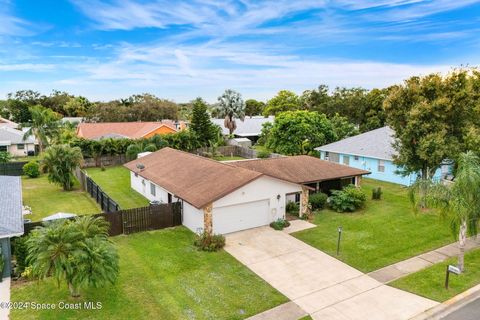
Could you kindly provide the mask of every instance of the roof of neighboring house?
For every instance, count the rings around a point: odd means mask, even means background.
[[[26,140],[23,140],[24,135],[23,131],[4,126],[5,127],[0,127],[0,145],[24,144],[33,144],[35,143],[35,139],[33,136],[29,136]]]
[[[239,120],[241,119],[236,119],[236,123],[237,127],[234,132],[235,135],[243,137],[256,136],[260,135],[262,129],[262,125],[267,122],[274,122],[274,116],[270,116],[266,118],[262,116],[254,116],[252,117],[245,117],[244,121]],[[229,130],[224,127],[224,119],[211,119],[212,122],[218,125],[222,128],[223,134],[229,134]]]
[[[0,117],[0,127],[9,127],[15,129],[19,127],[20,126],[16,123],[7,119]]]
[[[171,193],[189,203],[197,208],[202,208],[214,201],[219,199],[250,182],[261,176],[261,173],[236,167],[229,164],[222,163],[199,156],[169,148],[165,148],[125,164],[125,167],[165,189]],[[144,168],[140,170],[136,165],[143,165]]]
[[[11,236],[23,234],[22,196],[21,178],[16,176],[0,176],[0,238],[11,237]]]
[[[371,172],[323,160],[311,156],[302,155],[295,156],[276,158],[249,160],[245,160],[229,163],[232,165],[262,173],[269,176],[294,183],[303,184],[355,176],[367,174]]]
[[[170,127],[173,131],[177,131],[175,121],[169,120],[163,120],[160,122],[117,122],[95,123],[79,123],[77,129],[77,136],[89,139],[99,139],[112,137],[117,138],[125,138],[138,139],[143,137],[163,126]],[[185,122],[179,122],[181,129],[185,126]]]
[[[396,153],[393,147],[394,140],[394,131],[390,127],[387,126],[373,130],[351,137],[329,144],[315,148],[316,150],[323,151],[361,156],[387,160],[393,160],[392,156]]]

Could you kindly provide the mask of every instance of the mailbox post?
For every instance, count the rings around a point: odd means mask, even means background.
[[[449,274],[452,273],[458,275],[461,273],[460,269],[458,267],[450,265],[448,265],[446,269],[445,290],[449,288]]]
[[[338,234],[337,249],[337,253],[336,251],[337,256],[339,255],[340,245],[342,230],[342,226],[339,226],[338,229]]]

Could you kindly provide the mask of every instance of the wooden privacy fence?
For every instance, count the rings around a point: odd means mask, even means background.
[[[82,165],[82,168],[98,167],[105,166],[103,167],[109,166],[120,165],[125,163],[129,161],[128,160],[125,154],[121,154],[119,155],[105,155],[95,158],[84,158]]]
[[[0,166],[0,175],[15,176],[19,176],[23,175],[23,166],[29,162],[9,162],[7,163],[1,163]]]
[[[215,149],[215,152],[220,154],[223,156],[236,156],[244,158],[251,159],[257,158],[257,150],[249,148],[240,146],[234,146],[230,145],[228,146],[221,146]],[[196,149],[194,153],[203,156],[211,155],[212,151],[212,148],[206,148],[202,148]],[[270,153],[268,158],[272,158],[285,157],[282,155],[274,153]]]
[[[182,223],[182,206],[180,202],[175,203],[152,205],[152,206],[136,208],[105,213],[95,214],[94,217],[102,217],[110,224],[109,232],[109,236],[114,236],[124,234],[126,235],[139,232],[166,228],[181,225]],[[43,222],[24,223],[24,235],[26,235],[32,231],[35,227],[42,226]]]

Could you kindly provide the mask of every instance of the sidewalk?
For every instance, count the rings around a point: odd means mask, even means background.
[[[457,242],[452,244],[451,244],[417,256],[388,266],[369,273],[368,275],[380,282],[385,284],[412,273],[416,272],[452,257],[457,256],[459,251]],[[467,239],[465,251],[468,251],[476,248],[480,248],[480,236],[476,239],[472,238]]]

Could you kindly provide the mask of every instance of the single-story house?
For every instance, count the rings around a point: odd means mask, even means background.
[[[373,130],[326,145],[315,148],[320,154],[321,159],[364,170],[371,171],[367,177],[375,179],[399,184],[409,186],[415,182],[418,176],[417,174],[411,174],[407,176],[403,176],[397,172],[401,169],[393,163],[393,157],[396,152],[393,146],[395,141],[394,134],[394,130],[387,126]],[[439,179],[448,175],[451,171],[451,164],[445,163],[435,174],[434,178]]]
[[[2,278],[11,276],[11,249],[10,238],[22,235],[24,231],[23,227],[22,202],[22,197],[21,178],[16,176],[0,176],[0,246],[5,264],[5,266],[1,273]]]
[[[252,116],[250,117],[245,117],[243,121],[236,119],[236,123],[237,127],[233,133],[235,137],[243,138],[247,138],[255,143],[258,139],[261,133],[262,128],[264,123],[269,122],[274,123],[274,116],[265,117],[261,116]],[[212,123],[219,125],[222,129],[222,133],[225,135],[229,135],[229,129],[224,127],[224,119],[211,119]]]
[[[356,178],[367,172],[338,165],[307,156],[289,157],[290,161],[281,161],[281,158],[268,160],[273,164],[276,160],[280,160],[277,171],[262,171],[242,167],[242,163],[247,161],[225,163],[169,148],[165,148],[124,164],[131,172],[131,187],[151,201],[166,203],[181,201],[183,205],[183,225],[195,232],[205,231],[210,233],[223,234],[266,225],[280,218],[284,218],[287,196],[301,193],[300,214],[306,213],[309,191],[313,189],[321,175],[315,170],[340,170],[337,176],[333,171],[321,177],[329,176],[334,180],[350,177],[350,181],[360,181]],[[318,162],[325,165],[311,165]],[[306,177],[313,176],[315,181]],[[287,172],[280,172],[283,168]]]
[[[0,117],[0,127],[9,127],[15,129],[19,128],[19,124],[16,123],[12,121],[5,118]]]
[[[184,129],[187,127],[187,123],[183,121],[162,120],[158,122],[120,122],[98,123],[82,123],[78,124],[76,134],[79,137],[91,140],[100,140],[106,138],[123,138],[134,139],[149,138],[157,134],[165,134],[174,133]]]
[[[0,127],[0,151],[9,152],[12,156],[17,157],[27,156],[29,152],[35,152],[35,146],[38,144],[33,136],[29,136],[25,141],[24,138],[24,132],[20,130],[15,129],[8,126]]]

